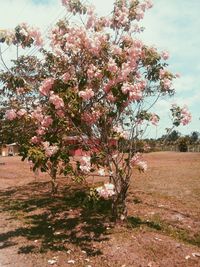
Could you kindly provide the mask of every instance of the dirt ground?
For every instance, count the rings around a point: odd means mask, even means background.
[[[200,153],[155,152],[155,153],[144,154],[149,167],[145,174],[137,174],[133,177],[128,198],[128,224],[114,226],[109,219],[109,202],[93,205],[87,199],[83,186],[78,186],[70,182],[65,178],[59,178],[59,194],[53,198],[49,195],[50,187],[47,175],[34,175],[30,170],[28,162],[21,162],[19,157],[10,157],[0,158],[0,267],[45,267],[49,266],[58,267],[72,266],[83,267],[200,267]]]

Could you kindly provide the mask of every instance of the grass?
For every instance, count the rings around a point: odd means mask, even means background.
[[[71,243],[77,245],[90,254],[95,255],[100,253],[98,250],[96,251],[92,249],[91,243],[94,241],[100,242],[107,239],[106,227],[105,225],[108,220],[110,208],[110,203],[107,201],[101,201],[94,206],[94,203],[88,200],[87,193],[85,190],[64,188],[61,193],[56,197],[51,197],[45,193],[33,198],[29,195],[24,196],[24,192],[27,188],[21,188],[21,196],[18,191],[18,198],[14,195],[7,192],[1,194],[1,202],[2,212],[8,212],[16,219],[21,221],[24,226],[18,228],[14,231],[10,231],[6,233],[0,234],[0,240],[5,243],[11,239],[19,236],[24,237],[28,240],[40,240],[41,244],[40,248],[40,252],[45,252],[49,250],[59,251],[66,250],[66,243]],[[29,245],[19,249],[19,253],[29,253],[34,251],[35,246]],[[36,185],[32,185],[30,190],[34,191]]]
[[[193,236],[191,236],[190,231],[185,229],[181,229],[168,223],[165,222],[167,221],[162,221],[159,215],[155,215],[150,219],[152,220],[145,219],[147,220],[143,220],[139,217],[129,217],[128,220],[128,227],[135,228],[146,228],[152,231],[160,232],[166,235],[171,237],[176,240],[199,247],[200,247],[200,233],[198,233]]]
[[[44,253],[49,250],[56,251],[66,251],[70,243],[80,247],[83,250],[87,251],[88,255],[100,255],[101,251],[93,248],[92,243],[95,241],[100,242],[108,240],[109,235],[113,234],[112,229],[106,230],[106,224],[110,222],[110,213],[111,203],[107,201],[102,201],[98,203],[94,203],[88,200],[86,189],[72,189],[68,187],[63,188],[62,192],[56,197],[51,197],[45,192],[35,197],[24,193],[28,188],[22,187],[17,193],[18,198],[13,192],[6,191],[1,193],[0,204],[2,208],[2,212],[8,212],[16,219],[22,222],[23,226],[18,228],[13,231],[9,231],[0,235],[0,240],[7,246],[13,246],[11,240],[16,237],[23,237],[30,241],[40,240],[40,247],[28,244],[20,247],[18,253],[28,253],[37,252]],[[179,228],[162,220],[157,213],[151,219],[144,219],[138,216],[129,216],[127,222],[127,230],[130,229],[152,231],[164,234],[182,242],[200,247],[200,235],[192,236],[188,230]],[[31,184],[29,190],[33,191],[42,185]],[[141,200],[134,198],[134,204],[141,204]],[[48,186],[45,182],[44,186]]]

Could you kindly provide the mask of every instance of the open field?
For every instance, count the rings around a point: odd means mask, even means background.
[[[144,174],[136,174],[132,181],[128,201],[128,224],[114,227],[108,219],[109,213],[107,203],[102,203],[95,209],[87,202],[83,186],[77,186],[63,178],[59,180],[59,193],[54,199],[49,195],[50,187],[47,174],[36,176],[30,171],[28,163],[22,161],[17,157],[0,158],[0,163],[4,161],[5,165],[0,164],[0,267],[41,267],[52,266],[63,267],[67,266],[86,267],[191,267],[200,267],[200,153],[157,152],[157,153],[144,154],[150,169]]]

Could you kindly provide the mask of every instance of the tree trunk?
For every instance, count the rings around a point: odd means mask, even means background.
[[[116,197],[113,202],[112,207],[112,212],[113,220],[116,222],[121,222],[126,221],[127,217],[126,197],[127,193],[127,186],[123,186],[125,187],[122,187],[120,192],[116,195]]]
[[[50,175],[51,177],[51,184],[52,188],[51,189],[51,194],[54,195],[57,193],[58,187],[58,183],[56,181],[57,167],[57,165],[53,165],[51,171]]]
[[[51,177],[51,184],[52,188],[51,189],[51,194],[54,195],[57,193],[58,187],[58,183],[56,181],[56,177]]]

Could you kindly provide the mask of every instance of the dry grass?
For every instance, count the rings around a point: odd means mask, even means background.
[[[47,175],[34,176],[27,163],[22,162],[17,158],[10,157],[6,158],[0,158],[0,162],[4,161],[6,165],[0,165],[0,206],[1,210],[0,217],[0,266],[19,267],[41,267],[50,266],[48,260],[56,257],[54,266],[101,267],[147,267],[170,266],[189,267],[200,266],[200,258],[195,253],[200,253],[200,227],[199,223],[200,213],[200,153],[185,153],[159,152],[144,155],[149,164],[149,168],[146,174],[136,174],[132,181],[128,200],[129,216],[127,225],[113,226],[109,219],[109,203],[101,203],[95,206],[88,203],[83,187],[70,184],[66,179],[60,179],[60,190],[58,196],[52,199],[49,193],[49,186]],[[67,261],[74,260],[74,264]]]

